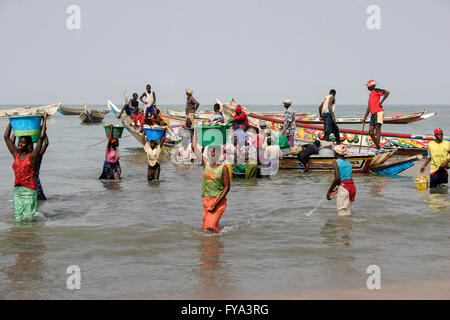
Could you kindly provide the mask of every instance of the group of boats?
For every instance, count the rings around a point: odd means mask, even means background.
[[[341,143],[348,144],[350,153],[347,159],[351,162],[354,173],[364,173],[371,172],[380,174],[395,175],[414,165],[414,162],[423,158],[423,154],[427,151],[428,142],[434,140],[433,136],[392,133],[382,133],[381,150],[377,150],[367,131],[341,129]],[[167,141],[164,146],[177,153],[177,147],[182,140],[185,117],[185,111],[168,108],[163,118],[171,129]],[[297,145],[306,144],[323,137],[323,125],[319,126],[304,122],[303,119],[313,116],[300,112],[297,116],[295,137]],[[250,126],[259,127],[260,120],[264,120],[268,127],[275,132],[281,132],[283,122],[284,113],[276,112],[254,113],[246,111]],[[330,146],[321,148],[318,155],[311,156],[309,163],[309,171],[331,171],[334,154]],[[399,122],[389,122],[390,123],[408,123],[426,119],[436,114],[423,111],[398,114],[387,116],[392,121],[396,118]],[[280,169],[304,169],[303,164],[298,161],[297,157],[286,154],[280,161]],[[143,143],[143,133],[136,130],[132,125],[131,118],[123,113],[120,119],[125,127],[139,142]],[[235,114],[235,103],[223,103],[217,100],[227,120]],[[201,125],[204,120],[210,118],[214,112],[209,110],[205,110],[198,113],[195,118],[196,125]],[[120,111],[112,102],[108,100],[108,106],[117,116]],[[290,153],[300,149],[290,149]],[[400,156],[393,160],[392,156]]]
[[[95,123],[102,122],[104,118],[112,109],[88,109],[87,103],[85,103],[84,107],[76,108],[65,107],[60,103],[36,107],[32,107],[28,106],[17,108],[4,110],[0,110],[0,117],[17,116],[35,115],[47,113],[48,116],[52,116],[58,112],[64,115],[78,115],[80,119],[81,123]]]
[[[434,136],[417,134],[409,134],[382,132],[380,145],[382,149],[377,151],[368,131],[349,129],[340,129],[341,142],[349,146],[349,160],[355,173],[363,173],[372,172],[382,174],[397,174],[410,167],[426,153],[429,142],[434,140]],[[23,115],[40,114],[47,112],[49,116],[53,115],[58,112],[64,115],[78,115],[82,123],[89,123],[102,122],[105,116],[111,111],[117,117],[121,110],[112,102],[108,100],[107,109],[89,110],[86,102],[84,107],[76,108],[63,107],[60,103],[39,107],[25,107],[0,111],[0,117]],[[290,153],[300,150],[300,146],[322,138],[324,134],[323,125],[320,118],[312,114],[304,113],[297,113],[295,139],[297,148],[289,149]],[[169,125],[166,135],[166,141],[163,146],[176,154],[187,129],[184,128],[185,118],[185,111],[168,108],[163,116],[164,121]],[[245,108],[250,126],[258,127],[261,120],[265,122],[268,128],[276,134],[280,134],[284,120],[284,112],[251,112]],[[310,156],[309,165],[309,171],[331,171],[334,155],[330,146],[323,146],[318,154]],[[384,123],[406,124],[430,118],[437,113],[428,113],[424,110],[414,112],[386,115]],[[121,114],[120,120],[124,126],[136,139],[141,144],[145,144],[145,134],[143,130],[139,130],[133,126],[132,118],[125,113]],[[304,169],[303,165],[296,157],[286,153],[280,161],[280,168],[287,169]],[[235,115],[236,102],[224,103],[217,99],[225,118],[229,119]],[[200,125],[215,113],[210,110],[204,110],[195,115],[195,124]],[[338,117],[335,122],[345,124],[362,123],[363,118],[351,117]],[[392,156],[400,156],[392,160]]]

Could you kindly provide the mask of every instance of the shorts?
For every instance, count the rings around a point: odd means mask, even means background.
[[[375,126],[377,124],[383,124],[384,116],[384,111],[380,111],[371,115],[370,122],[370,126]]]
[[[153,166],[148,165],[148,170],[147,177],[148,181],[157,180],[159,180],[160,171],[160,167],[159,163],[157,163]]]
[[[133,115],[132,117],[133,123],[136,125],[140,125],[138,124],[139,122],[141,126],[144,125],[144,118],[142,114],[140,113]]]

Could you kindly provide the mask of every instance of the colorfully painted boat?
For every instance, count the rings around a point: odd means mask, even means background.
[[[380,144],[381,148],[393,146],[398,147],[397,154],[401,155],[403,150],[401,149],[406,149],[413,148],[415,152],[418,148],[426,150],[429,142],[435,140],[434,136],[414,134],[409,134],[382,132]],[[367,131],[339,128],[340,134],[341,142],[350,145],[372,147],[376,147]],[[302,123],[296,120],[296,127],[295,138],[301,140],[314,141],[323,138],[324,132],[323,126]],[[264,120],[269,128],[275,130],[282,130],[283,120],[250,112],[251,113],[247,113],[249,123],[254,126],[259,126],[259,121]],[[235,114],[234,108],[227,104],[223,104],[224,112],[229,117]],[[445,140],[450,140],[450,137],[444,137]],[[332,134],[330,138],[335,138]]]
[[[384,124],[406,124],[423,120],[427,119],[437,114],[436,112],[425,114],[426,110],[425,109],[422,111],[385,115],[383,120]],[[362,124],[364,118],[360,117],[336,117],[336,123],[341,124]],[[323,119],[320,119],[320,117],[301,117],[296,119],[298,121],[302,123],[311,124],[318,124],[323,123]],[[370,123],[370,117],[366,118],[366,123]]]
[[[60,107],[62,103],[58,103],[54,104],[36,107],[31,107],[29,106],[12,109],[2,110],[0,110],[0,117],[15,116],[36,115],[44,114],[44,112],[47,112],[48,116],[51,116],[55,114]]]
[[[81,115],[84,111],[84,107],[80,108],[72,108],[60,106],[58,110],[58,112],[64,115]],[[107,108],[109,109],[98,109],[94,110],[104,115],[108,114],[111,110],[111,109]]]

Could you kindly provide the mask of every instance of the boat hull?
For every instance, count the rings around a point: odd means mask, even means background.
[[[31,115],[42,114],[47,111],[48,116],[52,116],[53,115],[57,112],[60,107],[61,103],[56,103],[58,104],[53,104],[44,106],[36,107],[30,108],[32,107],[25,107],[13,109],[4,110],[0,110],[0,118],[2,117],[15,116],[20,116]]]

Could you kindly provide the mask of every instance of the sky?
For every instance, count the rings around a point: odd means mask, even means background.
[[[295,105],[319,104],[332,88],[336,89],[338,104],[366,104],[369,93],[363,84],[374,78],[380,87],[390,91],[389,104],[450,104],[450,0],[357,0],[275,1],[257,0],[124,1],[102,0],[0,0],[0,104],[48,104],[58,102],[65,104],[105,104],[108,99],[121,104],[124,91],[143,93],[147,84],[151,84],[156,93],[158,105],[185,104],[185,89],[190,87],[201,104],[210,105],[218,98],[225,101],[234,98],[241,104],[279,105],[289,97]],[[367,7],[374,4],[380,8],[380,30],[369,30]],[[67,22],[71,15],[65,12],[70,5],[78,5],[80,9],[80,29],[68,30]]]

